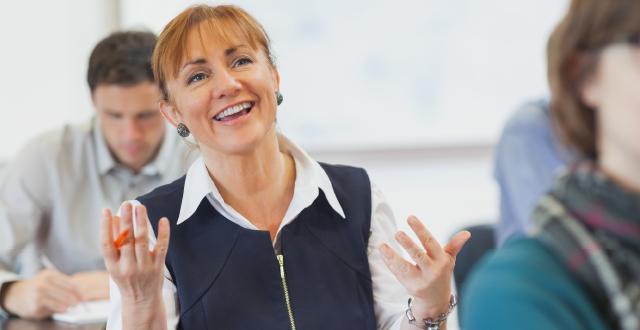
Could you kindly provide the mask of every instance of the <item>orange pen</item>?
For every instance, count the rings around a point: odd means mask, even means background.
[[[124,240],[130,230],[127,229],[123,231],[115,241],[114,243],[117,249],[120,249],[124,242]]]

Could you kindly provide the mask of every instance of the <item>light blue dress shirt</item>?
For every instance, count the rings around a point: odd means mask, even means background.
[[[546,98],[526,104],[515,112],[506,124],[496,149],[494,176],[500,188],[500,218],[496,230],[496,247],[501,247],[506,241],[523,235],[531,223],[531,216],[539,198],[549,189],[557,176],[573,160],[573,153],[567,148],[560,144],[552,128],[549,106],[550,98]]]

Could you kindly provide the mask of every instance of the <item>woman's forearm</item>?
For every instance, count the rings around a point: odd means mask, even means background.
[[[158,330],[167,330],[167,319],[165,307],[162,297],[161,296],[146,302],[137,302],[133,301],[129,302],[123,300],[122,305],[123,330],[151,329]]]

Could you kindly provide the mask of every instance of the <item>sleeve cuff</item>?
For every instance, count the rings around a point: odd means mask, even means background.
[[[19,276],[17,274],[8,272],[4,272],[0,271],[0,296],[1,298],[3,294],[4,284],[11,282],[17,281],[19,280]],[[6,311],[0,306],[0,317],[8,317],[9,313]]]

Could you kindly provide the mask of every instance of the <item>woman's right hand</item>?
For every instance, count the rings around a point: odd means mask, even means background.
[[[169,242],[169,226],[168,219],[163,218],[159,221],[157,241],[153,250],[149,251],[148,220],[145,206],[140,205],[135,208],[136,215],[135,236],[131,203],[124,202],[121,208],[121,217],[113,216],[108,208],[104,208],[101,213],[100,234],[101,247],[107,269],[111,277],[118,287],[122,300],[122,307],[123,329],[160,328],[166,327],[165,309],[162,297],[162,288],[164,277],[165,259]],[[120,248],[116,247],[114,241],[124,231],[128,231]]]

